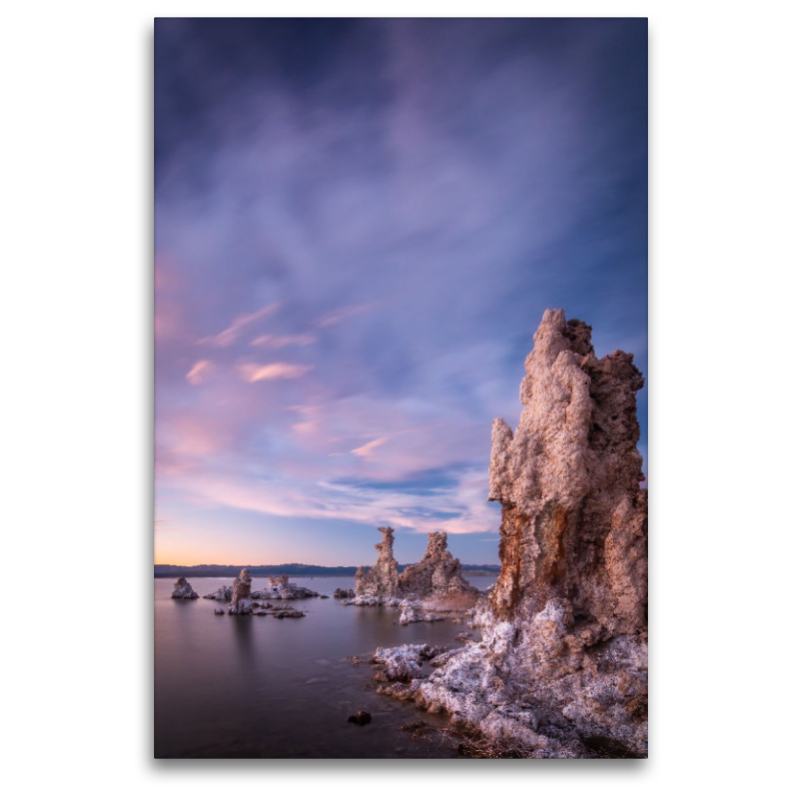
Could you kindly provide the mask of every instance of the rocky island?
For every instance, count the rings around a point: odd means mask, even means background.
[[[302,599],[314,597],[319,597],[319,593],[310,589],[290,583],[287,575],[282,575],[275,577],[268,578],[268,587],[264,589],[252,592],[251,597],[257,600],[273,599],[274,600],[287,600]]]
[[[391,527],[378,528],[383,540],[374,546],[379,553],[375,565],[368,571],[362,566],[356,572],[356,587],[352,594],[339,593],[344,605],[371,606],[381,605],[401,608],[400,624],[425,621],[431,622],[445,619],[436,612],[470,613],[481,593],[463,579],[460,562],[447,550],[447,534],[443,532],[429,533],[427,550],[421,561],[408,566],[402,573],[398,573],[398,564],[393,555],[394,531]]]
[[[515,433],[502,418],[493,422],[489,499],[501,502],[501,576],[485,601],[480,601],[476,621],[482,628],[482,640],[432,657],[433,672],[422,677],[421,662],[431,652],[408,647],[381,650],[374,656],[383,680],[382,693],[412,701],[431,712],[447,712],[452,720],[497,747],[535,758],[647,757],[647,494],[637,442],[636,393],[645,383],[630,354],[617,351],[597,360],[591,341],[591,327],[579,320],[566,321],[563,310],[547,310],[538,329],[520,389],[523,410]],[[402,591],[391,570],[391,537],[385,533],[372,581],[362,576],[356,592]]]
[[[188,600],[198,599],[199,595],[193,590],[191,584],[187,581],[185,577],[180,577],[174,585],[174,589],[171,596],[174,599],[190,599]]]

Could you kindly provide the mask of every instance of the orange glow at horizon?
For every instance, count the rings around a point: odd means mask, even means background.
[[[296,546],[272,541],[256,540],[246,533],[243,538],[228,536],[221,530],[194,526],[187,528],[163,519],[157,519],[154,537],[154,565],[167,564],[179,566],[194,566],[202,564],[276,564],[303,561],[314,556],[300,552]]]

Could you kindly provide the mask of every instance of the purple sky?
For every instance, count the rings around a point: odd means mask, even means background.
[[[447,530],[452,551],[466,563],[497,563],[499,507],[486,501],[492,418],[502,415],[514,427],[519,415],[518,389],[534,332],[546,307],[560,307],[593,325],[597,355],[623,348],[647,372],[647,20],[355,20],[156,20],[156,562],[372,564],[378,525],[397,528],[396,554],[401,563],[421,558],[427,530]],[[638,395],[646,458],[646,388]]]

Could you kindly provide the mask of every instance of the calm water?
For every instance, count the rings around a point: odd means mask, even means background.
[[[277,620],[271,617],[214,616],[213,608],[228,606],[211,600],[177,601],[170,598],[175,579],[155,579],[155,756],[165,758],[453,758],[456,753],[437,734],[418,741],[398,727],[417,718],[442,723],[410,705],[379,695],[363,686],[371,681],[372,669],[367,665],[355,667],[343,659],[353,655],[370,656],[376,647],[419,642],[457,647],[454,636],[467,628],[449,621],[397,626],[398,611],[390,609],[345,607],[331,596],[335,587],[353,588],[352,577],[291,577],[291,581],[332,597],[290,601],[292,606],[307,612],[306,618]],[[232,578],[190,578],[193,589],[202,595],[232,582]],[[362,709],[372,713],[372,722],[362,728],[346,721],[351,714]],[[479,589],[486,589],[495,579],[488,576],[469,579]],[[254,578],[253,590],[266,587],[267,578]]]

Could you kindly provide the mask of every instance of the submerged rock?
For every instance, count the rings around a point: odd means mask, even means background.
[[[231,602],[228,613],[234,615],[242,615],[251,614],[253,610],[253,603],[251,597],[251,577],[248,569],[244,568],[233,582]]]
[[[185,577],[180,577],[174,585],[174,589],[171,595],[172,599],[186,599],[191,600],[198,599],[199,595],[193,590],[191,584],[187,581]]]
[[[348,717],[348,722],[358,724],[356,725],[362,726],[367,724],[371,722],[371,713],[361,710]]]
[[[285,606],[281,607],[277,607],[270,612],[276,619],[291,618],[301,618],[306,616],[305,612],[293,608],[289,606]]]
[[[414,738],[417,738],[436,730],[426,722],[424,720],[418,719],[400,726],[399,731],[410,732],[415,734]]]
[[[488,742],[512,744],[535,758],[592,757],[597,742],[621,756],[641,757],[647,754],[647,492],[640,488],[642,459],[637,449],[636,393],[644,382],[630,355],[617,351],[599,360],[595,357],[589,325],[573,319],[567,322],[562,309],[545,311],[519,392],[524,407],[516,433],[501,419],[494,421],[489,498],[502,504],[500,556],[502,573],[474,623],[483,627],[483,639],[454,652],[427,680],[416,677],[399,694],[434,712],[447,710],[456,722],[466,723]]]

